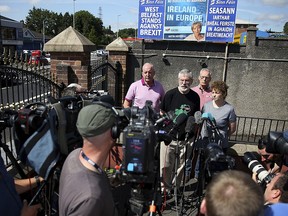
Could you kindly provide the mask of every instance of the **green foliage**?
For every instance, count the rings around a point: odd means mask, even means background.
[[[125,28],[127,29],[123,29],[119,30],[119,37],[124,38],[133,37],[134,39],[135,35],[135,31],[137,31],[137,29],[131,28]]]
[[[97,45],[101,42],[101,38],[104,36],[103,29],[103,24],[101,19],[95,17],[90,13],[87,11],[82,10],[75,13],[75,28],[91,41]]]
[[[55,36],[70,26],[73,26],[73,14],[69,14],[67,11],[64,15],[62,13],[58,14],[48,10],[33,7],[29,12],[23,25],[30,30],[35,31],[41,33],[43,32],[43,23],[45,28],[45,35]],[[111,27],[107,29],[104,28],[102,20],[96,17],[87,11],[79,11],[75,13],[75,29],[85,36],[91,41],[97,45],[104,43],[110,42],[114,39],[107,35],[114,35],[113,31],[111,31]]]
[[[288,22],[286,22],[283,28],[283,32],[286,34],[288,34]]]

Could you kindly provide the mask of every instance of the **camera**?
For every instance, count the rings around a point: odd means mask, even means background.
[[[159,115],[152,107],[152,102],[147,100],[145,106],[141,109],[138,107],[133,107],[119,111],[118,112],[118,124],[123,131],[123,161],[118,176],[122,182],[128,183],[131,189],[129,204],[130,210],[136,214],[141,215],[147,211],[148,211],[151,199],[155,199],[155,205],[161,205],[160,172],[159,163],[160,165],[160,142],[163,141],[168,145],[172,140],[172,138],[162,124],[159,127],[156,121],[159,120]],[[129,119],[129,124],[125,126],[127,119]]]
[[[155,112],[151,107],[150,103],[146,101],[146,105],[143,109],[139,109],[139,107],[132,107],[131,109],[130,122],[128,126],[124,128],[123,133],[123,142],[124,158],[122,166],[122,170],[124,179],[128,182],[141,183],[153,183],[155,176],[155,149],[157,141],[156,134],[156,130],[154,126],[155,118],[157,116]]]
[[[232,169],[236,168],[235,167],[235,159],[230,156],[226,155],[225,154],[220,146],[216,143],[210,143],[205,147],[204,152],[204,165],[206,173],[206,181],[209,182],[215,174],[225,170]]]
[[[255,153],[251,152],[245,152],[244,155],[243,159],[246,164],[248,164],[248,168],[253,172],[256,173],[257,178],[260,180],[260,186],[261,184],[264,188],[272,180],[275,175],[273,173],[269,173],[259,162],[256,157]]]
[[[268,141],[266,146],[266,150],[268,153],[281,154],[288,154],[288,132],[287,130],[283,132],[279,132],[271,131],[268,133]]]
[[[2,109],[4,110],[0,110],[0,129],[1,131],[7,128],[9,128],[13,127],[14,123],[18,113],[16,111],[8,109]]]

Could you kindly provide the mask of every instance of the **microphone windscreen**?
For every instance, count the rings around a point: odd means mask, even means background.
[[[195,121],[196,124],[200,124],[202,120],[201,116],[202,118],[202,113],[200,111],[196,111],[194,115]]]
[[[181,113],[181,114],[177,116],[174,122],[175,122],[175,126],[179,126],[183,124],[187,119],[188,117],[185,113]]]
[[[187,122],[186,121],[185,133],[190,133],[192,130],[195,123],[195,118],[193,116],[189,116]]]

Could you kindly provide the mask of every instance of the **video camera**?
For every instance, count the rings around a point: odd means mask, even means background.
[[[4,129],[13,127],[14,122],[17,115],[17,112],[13,110],[7,109],[2,109],[4,110],[0,110],[0,131],[4,130]]]
[[[204,161],[205,161],[204,165],[206,172],[206,181],[208,182],[212,179],[213,175],[220,172],[225,170],[234,169],[235,167],[235,159],[225,154],[220,146],[216,143],[210,143],[205,147],[204,152]]]
[[[266,146],[266,151],[269,153],[279,154],[283,154],[288,155],[288,130],[287,130],[283,132],[279,132],[271,131],[269,132],[267,138],[268,138]]]
[[[123,133],[123,143],[124,157],[121,169],[123,179],[127,182],[140,183],[153,183],[155,179],[155,174],[159,171],[155,169],[156,163],[158,162],[159,156],[157,151],[158,145],[162,140],[168,145],[172,140],[169,134],[165,131],[159,129],[155,123],[159,117],[159,116],[151,106],[152,102],[147,100],[145,106],[141,109],[138,107],[132,107],[127,113],[127,109],[123,112],[126,112],[126,117],[128,115],[130,119],[129,124],[124,128]],[[126,122],[122,120],[121,122]]]
[[[160,142],[163,141],[168,145],[173,139],[167,131],[166,133],[164,121],[170,121],[172,125],[172,120],[168,120],[168,115],[163,118],[159,118],[159,114],[152,108],[152,102],[147,100],[145,106],[141,109],[138,107],[134,107],[118,110],[118,124],[121,130],[123,127],[123,159],[121,167],[116,176],[123,182],[127,183],[131,188],[131,197],[129,200],[129,206],[131,211],[140,215],[147,211],[150,204],[152,204],[148,202],[155,198],[154,194],[158,194],[158,186],[160,186]],[[161,204],[158,199],[155,203]]]

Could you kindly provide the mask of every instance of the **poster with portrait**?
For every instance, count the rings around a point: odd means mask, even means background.
[[[138,38],[158,40],[187,40],[196,41],[231,42],[234,38],[234,34],[236,14],[237,0],[139,0]]]

